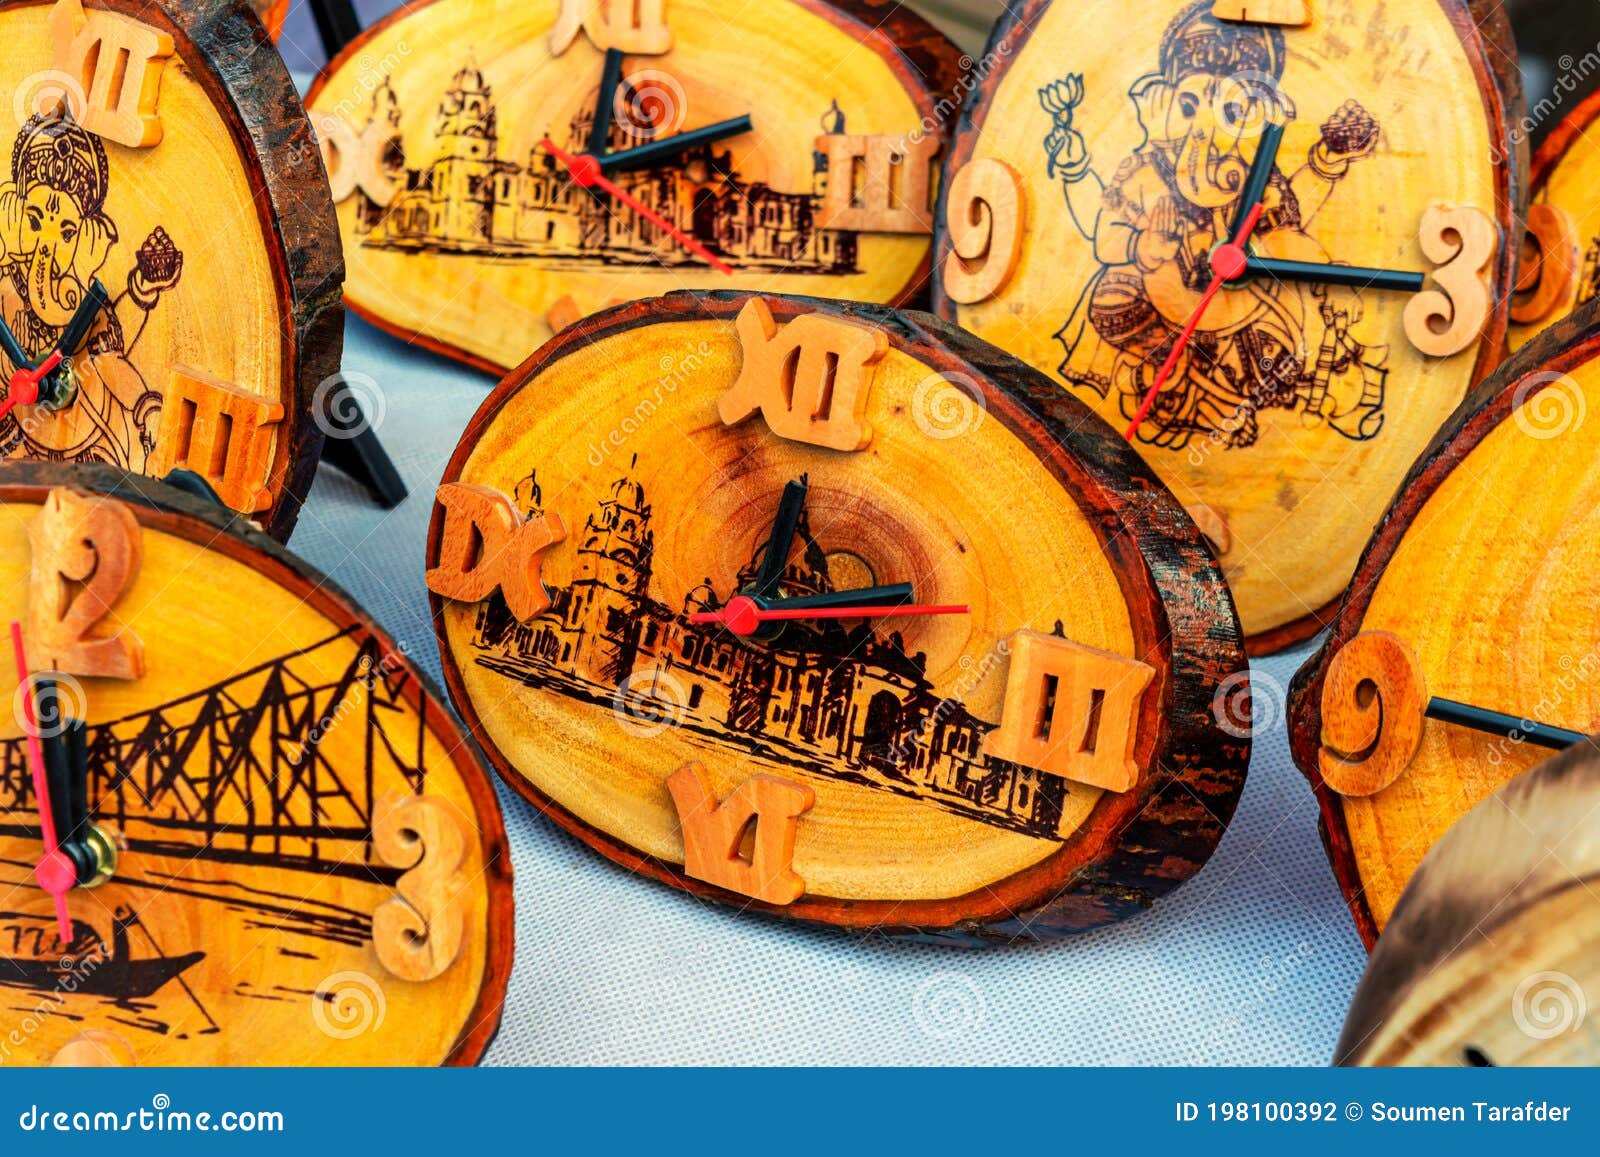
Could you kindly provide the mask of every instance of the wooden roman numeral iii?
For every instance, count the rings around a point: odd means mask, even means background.
[[[271,493],[265,486],[270,468],[273,436],[284,415],[284,407],[194,370],[174,366],[162,409],[159,433],[148,472],[158,477],[174,469],[187,469],[203,477],[229,508],[252,515],[271,506]]]
[[[816,149],[827,157],[827,188],[817,222],[821,228],[857,232],[931,234],[933,227],[932,203],[934,160],[941,146],[938,138],[930,135],[916,141],[900,137],[828,134],[816,138]]]
[[[156,110],[163,63],[175,51],[172,37],[147,25],[104,10],[85,12],[80,0],[57,0],[49,16],[54,47],[54,67],[74,89],[66,96],[72,116],[84,129],[128,147],[148,147],[161,141],[162,129]]]
[[[718,411],[724,425],[735,425],[759,411],[776,435],[822,447],[850,451],[862,449],[871,442],[872,431],[864,416],[877,365],[888,351],[888,339],[880,329],[816,313],[799,316],[779,329],[765,300],[756,296],[744,304],[736,323],[744,357],[738,378],[719,400]]]
[[[984,754],[1106,790],[1123,793],[1137,784],[1140,770],[1132,759],[1140,701],[1155,672],[1148,665],[1051,635],[1022,631],[1010,639],[1010,663],[1001,726],[987,737]]]
[[[816,802],[812,788],[771,775],[757,775],[743,782],[719,806],[703,764],[691,763],[673,773],[666,781],[679,816],[685,848],[685,873],[691,877],[770,904],[787,906],[805,893],[805,882],[791,867],[799,819]],[[751,857],[747,860],[740,854],[745,832],[754,825]]]

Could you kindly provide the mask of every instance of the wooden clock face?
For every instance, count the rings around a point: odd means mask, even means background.
[[[927,316],[809,299],[685,293],[608,310],[564,332],[500,385],[475,418],[445,474],[429,542],[429,577],[447,681],[459,707],[506,780],[569,830],[615,860],[680,888],[797,919],[976,940],[1045,937],[1132,915],[1195,871],[1215,846],[1241,789],[1250,743],[1214,704],[1248,698],[1241,639],[1225,587],[1196,530],[1136,456],[1084,408],[1014,360]],[[734,622],[742,591],[787,619],[775,635]],[[872,601],[907,610],[889,618]]]
[[[367,30],[320,77],[308,100],[331,170],[349,271],[347,302],[381,326],[488,369],[509,369],[570,320],[612,304],[690,287],[760,289],[900,304],[923,290],[928,268],[937,173],[957,70],[957,49],[909,10],[878,0],[783,0],[731,6],[714,0],[531,0],[435,0],[409,7]],[[574,184],[564,158],[601,154],[619,196]],[[633,198],[689,240],[677,240],[621,197]],[[696,145],[672,143],[709,128],[716,139]]]
[[[1600,690],[1594,677],[1600,637],[1586,591],[1600,557],[1595,528],[1600,446],[1600,318],[1590,304],[1530,343],[1470,395],[1404,481],[1339,610],[1330,640],[1297,677],[1290,713],[1294,758],[1317,789],[1334,867],[1368,944],[1381,932],[1424,853],[1471,807],[1552,752],[1528,739],[1489,735],[1419,713],[1434,698],[1454,701],[1528,721],[1589,733],[1600,718]],[[1334,790],[1362,766],[1392,759],[1388,772],[1353,795]],[[1385,719],[1380,729],[1345,728],[1353,702],[1340,685],[1358,697],[1362,712],[1379,702]],[[1367,669],[1375,638],[1392,654],[1411,656],[1380,678]],[[1347,651],[1344,677],[1333,675]]]
[[[288,538],[318,459],[323,436],[311,413],[316,388],[338,371],[342,325],[338,240],[331,199],[287,70],[242,2],[62,2],[0,4],[0,28],[9,47],[0,66],[0,86],[15,94],[15,122],[0,137],[0,337],[13,397],[18,393],[18,374],[59,353],[65,359],[36,385],[38,397],[0,417],[0,457],[104,463],[128,472],[161,475],[178,466],[203,474],[228,505],[258,521],[280,540]]]
[[[1533,157],[1526,234],[1508,341],[1515,350],[1553,323],[1570,314],[1577,305],[1600,296],[1600,229],[1594,221],[1592,191],[1600,174],[1600,149],[1593,140],[1595,119],[1600,116],[1600,96],[1590,96],[1554,129]]]
[[[1426,0],[1373,5],[1345,0],[1308,0],[1278,5],[1172,0],[1141,4],[1033,2],[1016,5],[990,41],[995,66],[968,99],[947,163],[935,260],[935,310],[1029,362],[1130,436],[1216,544],[1254,651],[1272,650],[1316,630],[1320,612],[1339,596],[1395,483],[1504,338],[1503,293],[1514,257],[1499,242],[1512,214],[1510,173],[1491,158],[1507,155],[1501,93],[1464,4]],[[1211,250],[1239,234],[1251,172],[1276,128],[1283,130],[1265,177],[1245,275],[1223,286],[1166,376],[1161,373],[1213,275]],[[1405,292],[1344,272],[1355,284],[1331,284],[1325,267],[1291,274],[1283,263],[1338,264],[1412,275]]]
[[[495,792],[468,739],[407,657],[343,595],[260,533],[242,533],[215,507],[161,485],[99,469],[28,463],[0,479],[0,586],[9,593],[1,619],[20,619],[34,674],[55,687],[36,691],[33,728],[8,655],[0,684],[7,705],[0,732],[0,1034],[6,1063],[181,1065],[430,1064],[475,1062],[497,1026],[511,959],[511,873]],[[66,892],[69,944],[35,869],[46,852],[26,735],[42,735],[48,768],[71,720],[82,720],[82,759],[51,784],[55,833],[64,847],[99,840],[115,849],[109,881]],[[112,610],[87,627],[87,641],[64,638],[49,604],[58,589],[77,590],[64,621],[95,620],[83,607],[104,596]],[[82,588],[63,585],[84,570],[83,549],[93,551],[94,577]],[[78,829],[62,812],[75,792],[87,810]],[[121,665],[120,677],[69,673]]]

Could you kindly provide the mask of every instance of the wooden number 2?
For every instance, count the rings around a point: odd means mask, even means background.
[[[391,865],[408,869],[397,883],[396,894],[373,911],[373,944],[381,965],[392,974],[407,981],[427,981],[442,975],[460,955],[465,922],[461,873],[467,848],[464,824],[452,805],[435,796],[390,796],[378,802],[373,819],[373,847],[380,859]]]
[[[140,678],[144,671],[142,643],[132,629],[124,626],[103,637],[90,634],[134,581],[142,559],[141,527],[127,506],[108,498],[93,498],[65,489],[52,490],[29,529],[32,558],[29,619],[30,636],[38,669],[83,676],[128,679]]]
[[[1408,338],[1419,351],[1433,357],[1449,357],[1469,347],[1480,338],[1490,312],[1492,298],[1482,271],[1494,258],[1500,237],[1493,221],[1479,210],[1469,206],[1450,208],[1435,205],[1424,213],[1419,239],[1424,255],[1438,267],[1432,275],[1439,288],[1419,293],[1405,306],[1404,327]]]

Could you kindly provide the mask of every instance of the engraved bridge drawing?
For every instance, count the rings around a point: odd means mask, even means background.
[[[377,640],[365,639],[334,679],[308,677],[308,658],[348,637],[345,631],[148,711],[88,727],[89,797],[96,820],[121,832],[132,848],[221,861],[369,877],[372,800],[397,791],[423,791],[423,719],[405,702],[409,673],[387,671]],[[0,742],[0,833],[36,838],[37,820],[25,743],[20,737]],[[362,734],[361,758],[331,763],[320,748],[334,729]]]
[[[709,579],[690,591],[681,608],[650,597],[654,545],[651,507],[639,482],[628,476],[617,479],[576,540],[578,569],[570,585],[553,591],[550,610],[524,624],[515,620],[498,593],[478,608],[472,641],[479,665],[527,685],[692,732],[699,738],[761,763],[894,792],[981,822],[1043,838],[1062,838],[1063,803],[1073,788],[1063,778],[983,755],[984,738],[996,725],[974,717],[956,695],[941,694],[926,675],[926,655],[907,653],[901,634],[830,621],[792,625],[774,645],[746,646],[715,626],[690,624],[688,614],[718,609],[723,603]],[[826,558],[802,514],[799,537],[807,549],[786,571],[780,585],[787,598],[833,591]],[[761,564],[760,549],[735,582],[741,590],[752,582]],[[538,485],[531,474],[516,493],[538,496]],[[979,666],[964,676],[975,685],[986,672]]]

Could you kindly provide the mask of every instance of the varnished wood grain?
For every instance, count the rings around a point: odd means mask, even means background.
[[[1394,633],[1414,650],[1430,694],[1579,731],[1592,732],[1600,714],[1600,627],[1588,609],[1588,578],[1600,564],[1595,511],[1600,500],[1600,361],[1600,316],[1592,302],[1535,338],[1468,396],[1411,470],[1369,545],[1327,642],[1295,677],[1289,712],[1293,756],[1318,793],[1329,856],[1364,939],[1373,944],[1423,855],[1465,811],[1549,755],[1547,750],[1428,719],[1423,725],[1421,749],[1393,785],[1367,798],[1341,798],[1316,773],[1323,726],[1322,704],[1331,665],[1350,638],[1375,629]]]
[[[401,649],[328,580],[223,510],[155,483],[105,469],[17,463],[0,478],[0,589],[20,593],[28,561],[26,527],[52,489],[64,485],[123,501],[143,530],[144,564],[117,613],[145,641],[146,671],[140,680],[63,682],[63,706],[87,721],[94,818],[120,845],[113,881],[69,895],[84,951],[103,943],[105,959],[65,984],[61,1014],[37,1018],[7,1061],[46,1062],[85,1029],[107,1028],[128,1040],[139,1064],[473,1064],[495,1033],[512,957],[511,868],[495,793],[469,739]],[[372,941],[372,912],[394,896],[405,869],[369,853],[371,798],[419,791],[465,816],[462,885],[452,896],[464,915],[460,954],[437,980],[399,981],[382,966]],[[20,940],[7,939],[0,968],[17,969],[13,954],[58,961],[65,955],[38,926],[52,926],[49,899],[28,881],[40,845],[30,797],[22,793],[19,729],[8,720],[0,728],[0,825],[1,923],[22,928]],[[7,1034],[37,1000],[55,1001],[53,980],[0,1017]],[[141,748],[139,736],[169,738]]]
[[[1592,740],[1555,756],[1506,785],[1461,818],[1425,857],[1403,894],[1356,991],[1335,1055],[1336,1063],[1349,1065],[1512,1066],[1596,1065],[1600,1057],[1592,1023],[1595,995],[1600,992],[1600,904],[1592,887],[1600,866],[1590,820],[1600,806],[1600,766]]]
[[[626,867],[685,890],[804,920],[978,942],[1040,938],[1095,926],[1139,912],[1193,873],[1211,852],[1236,801],[1250,745],[1220,730],[1211,701],[1224,681],[1244,677],[1235,619],[1211,555],[1191,522],[1114,432],[1014,359],[932,318],[869,307],[763,295],[778,325],[817,316],[878,328],[889,341],[867,415],[876,430],[870,450],[850,455],[776,438],[757,423],[723,427],[715,405],[741,367],[736,323],[749,295],[688,293],[620,307],[567,328],[499,386],[470,424],[444,479],[489,485],[564,516],[574,535],[545,560],[555,605],[547,618],[506,630],[495,607],[433,601],[451,695],[505,779],[564,827]],[[1073,784],[1049,835],[911,780],[899,788],[767,754],[764,766],[813,786],[817,802],[800,824],[793,864],[807,891],[782,908],[735,899],[684,873],[682,842],[665,778],[690,761],[704,764],[720,799],[750,775],[751,754],[722,724],[727,705],[715,652],[690,648],[676,617],[708,579],[722,595],[766,537],[784,482],[809,476],[807,508],[820,551],[851,583],[913,581],[920,602],[971,604],[970,615],[895,622],[896,646],[923,655],[931,694],[955,697],[939,718],[997,720],[1004,695],[1004,642],[1019,628],[1051,632],[1149,664],[1156,676],[1140,705],[1134,754],[1140,782],[1121,796]],[[649,657],[614,665],[562,626],[613,605],[592,579],[615,591],[645,590],[660,632]],[[966,422],[952,433],[931,424],[940,407],[964,400]],[[820,562],[798,548],[790,563],[798,582]],[[428,559],[438,558],[444,523],[435,516]],[[630,601],[607,632],[627,638]]]

